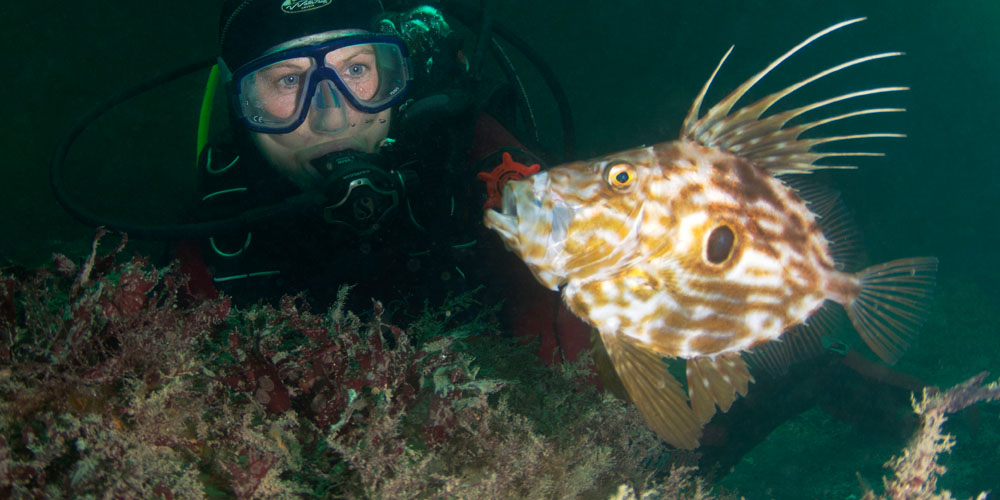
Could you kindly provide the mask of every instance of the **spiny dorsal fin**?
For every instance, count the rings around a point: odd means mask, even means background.
[[[688,449],[696,448],[701,435],[702,425],[697,421],[680,384],[668,371],[666,362],[662,360],[660,356],[629,338],[601,333],[601,338],[618,375],[629,395],[649,426],[663,439],[677,448]]]
[[[873,94],[908,90],[904,87],[885,87],[852,92],[761,118],[764,113],[780,100],[808,84],[834,73],[865,62],[901,55],[897,52],[875,54],[851,60],[824,70],[731,113],[734,106],[747,92],[770,72],[788,58],[817,39],[831,32],[864,19],[858,18],[839,23],[809,37],[742,84],[704,114],[699,117],[701,105],[711,83],[732,50],[727,51],[695,99],[682,127],[681,138],[724,150],[751,160],[758,166],[776,175],[784,173],[808,173],[818,169],[837,168],[854,168],[850,166],[816,165],[817,160],[828,157],[857,156],[881,156],[881,153],[859,152],[813,152],[812,147],[824,143],[876,137],[903,137],[903,134],[889,133],[854,134],[804,139],[799,138],[802,133],[818,126],[857,116],[877,113],[905,111],[900,108],[868,108],[820,119],[785,128],[789,121],[805,113],[838,102]]]
[[[810,178],[798,175],[779,176],[779,180],[798,194],[816,217],[821,230],[827,241],[829,250],[838,270],[849,272],[856,272],[864,267],[868,261],[863,242],[863,237],[839,191],[828,186],[821,184]]]
[[[716,405],[723,413],[728,410],[737,397],[745,395],[748,389],[748,384],[754,380],[739,353],[728,353],[712,357],[706,356],[687,359],[687,382],[691,405],[696,417],[701,424],[707,423],[715,413]]]

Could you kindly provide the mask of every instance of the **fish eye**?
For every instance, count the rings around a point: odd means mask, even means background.
[[[636,176],[636,171],[634,166],[628,162],[620,161],[616,161],[608,164],[604,172],[604,176],[607,183],[611,188],[617,191],[625,191],[635,182]]]
[[[732,255],[732,251],[735,243],[735,235],[732,229],[724,224],[713,229],[708,237],[706,248],[706,257],[709,262],[713,264],[720,264],[726,261]]]

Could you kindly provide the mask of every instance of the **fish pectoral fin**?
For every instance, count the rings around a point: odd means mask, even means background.
[[[693,449],[697,447],[701,434],[702,426],[696,419],[681,385],[669,372],[667,363],[656,353],[636,341],[602,333],[601,337],[613,365],[626,390],[647,423],[660,437],[673,446],[683,449]]]
[[[857,296],[849,300],[846,309],[851,322],[867,345],[886,363],[893,364],[898,360],[928,316],[935,286],[938,260],[932,257],[920,257],[896,260],[867,268],[859,273],[860,289]]]
[[[699,423],[703,425],[709,421],[715,413],[716,406],[725,413],[738,396],[746,395],[748,384],[754,380],[747,368],[745,362],[739,353],[728,353],[712,357],[705,356],[687,359],[687,383],[692,408]]]

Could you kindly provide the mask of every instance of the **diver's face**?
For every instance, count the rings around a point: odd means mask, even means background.
[[[304,190],[313,188],[323,181],[323,177],[311,161],[330,153],[349,149],[367,153],[375,153],[388,135],[392,108],[376,113],[368,113],[355,109],[330,81],[320,81],[316,91],[317,97],[310,105],[306,118],[300,126],[293,131],[282,134],[251,132],[252,139],[267,161],[299,187]],[[335,68],[343,81],[362,99],[367,87],[376,88],[379,82],[370,80],[377,77],[374,71],[374,52],[370,45],[358,45],[328,53],[325,60],[329,67]],[[288,60],[286,69],[293,73],[301,70],[293,66],[300,64],[306,67],[311,63],[306,59],[302,61]]]

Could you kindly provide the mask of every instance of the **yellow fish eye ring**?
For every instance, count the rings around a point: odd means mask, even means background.
[[[604,170],[604,178],[607,185],[617,192],[624,192],[629,190],[634,184],[637,177],[637,173],[635,168],[631,163],[624,161],[613,161],[608,163]]]

